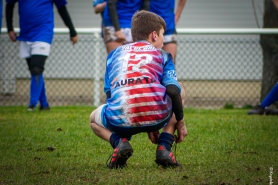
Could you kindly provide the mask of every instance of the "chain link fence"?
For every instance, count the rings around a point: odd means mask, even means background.
[[[259,41],[259,34],[255,35],[219,35],[215,34],[203,35],[193,35],[179,34],[178,39],[178,49],[176,67],[179,80],[183,83],[186,89],[186,107],[211,108],[218,108],[229,104],[238,107],[258,104],[260,99],[262,70],[262,53]],[[105,102],[105,95],[103,91],[103,79],[105,68],[106,50],[101,37],[98,32],[79,34],[79,42],[74,46],[70,43],[68,34],[60,34],[56,33],[52,43],[51,53],[46,62],[44,74],[47,94],[50,106],[83,105],[89,105],[96,106]],[[19,58],[19,42],[14,43],[10,41],[7,34],[3,33],[1,36],[0,51],[0,76],[1,84],[0,105],[4,106],[17,105],[22,105],[27,106],[29,101],[29,96],[30,76],[25,59]]]

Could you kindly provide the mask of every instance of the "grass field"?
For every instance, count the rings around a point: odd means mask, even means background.
[[[113,151],[110,145],[94,135],[89,126],[89,117],[92,107],[73,106],[69,107],[54,107],[48,112],[40,112],[36,110],[32,112],[27,112],[25,107],[0,107],[0,184],[105,184],[126,184],[130,185],[139,184],[193,184],[214,184],[218,185],[237,184],[278,184],[278,116],[247,116],[247,109],[223,109],[219,110],[185,109],[185,117],[189,134],[183,143],[177,145],[176,158],[184,166],[174,169],[165,169],[157,166],[154,161],[156,146],[149,141],[145,133],[133,136],[131,143],[134,149],[134,154],[128,161],[128,167],[120,170],[106,169],[106,161]]]

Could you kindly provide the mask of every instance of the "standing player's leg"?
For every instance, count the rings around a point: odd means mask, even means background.
[[[264,114],[269,115],[278,115],[278,110],[269,108],[268,107],[274,103],[274,102],[278,100],[278,83],[276,83],[276,84],[267,95],[262,101],[259,105],[255,106],[253,109],[248,111],[248,114],[251,115],[256,115],[254,114],[260,115]]]
[[[110,41],[112,42],[107,42],[106,45],[107,54],[108,54],[116,48],[122,45],[122,43],[120,42],[114,41]]]
[[[120,46],[124,43],[124,40],[117,40],[117,39],[114,27],[112,26],[107,26],[109,27],[104,27],[103,30],[104,36],[104,40],[106,47],[107,53],[108,55],[111,51]]]
[[[164,35],[164,43],[163,50],[164,50],[172,55],[174,64],[176,64],[176,60],[177,50],[177,39],[176,30],[174,33],[170,34]]]
[[[45,84],[43,73],[46,60],[50,53],[51,46],[49,43],[41,42],[35,42],[32,46],[32,52],[31,50],[32,56],[32,62],[31,62],[34,68],[38,68],[37,74],[40,76],[41,76],[42,81],[41,79],[42,86],[41,90],[39,94],[40,108],[40,110],[50,110],[50,108],[47,100]]]
[[[47,99],[46,92],[45,83],[43,79],[43,84],[41,92],[39,97],[40,105],[40,110],[50,110],[50,109]]]
[[[118,47],[124,44],[130,43],[133,42],[132,39],[131,33],[131,29],[129,28],[122,28],[121,31],[125,39],[121,39],[119,40],[116,35],[116,33],[114,27],[108,26],[103,28],[104,37],[104,41],[106,46],[107,54],[108,54],[113,50]]]
[[[47,56],[39,55],[33,55],[31,56],[30,69],[31,75],[30,94],[30,99],[29,108],[35,108],[41,97],[42,99],[42,94],[45,96],[42,102],[40,100],[41,106],[48,107],[48,104],[46,98],[44,84],[44,79],[43,74],[44,66]]]
[[[21,58],[25,58],[28,66],[29,72],[30,70],[30,75],[31,73],[31,44],[32,43],[28,42],[21,41],[20,44],[20,56]],[[31,91],[32,81],[32,77],[31,75],[30,82],[30,91],[29,102],[28,109],[26,110],[32,111],[35,107],[37,103],[38,102],[33,102],[33,100],[31,100],[32,95]]]
[[[31,63],[31,56],[30,58],[26,58],[26,61],[28,66],[28,70],[31,72],[30,68],[31,69],[30,67]],[[31,73],[30,72],[30,74],[31,74]]]
[[[25,57],[31,74],[30,93],[30,100],[28,108],[28,110],[33,110],[36,106],[39,100],[41,105],[40,110],[49,110],[49,107],[46,96],[44,79],[43,74],[45,62],[50,52],[50,44],[42,42],[24,42],[21,44],[21,48],[23,48],[21,53],[23,54],[24,48],[27,44],[29,50],[30,56]]]
[[[164,50],[172,55],[174,64],[176,64],[175,60],[176,61],[177,46],[177,44],[175,43],[165,43],[163,47],[163,51]]]

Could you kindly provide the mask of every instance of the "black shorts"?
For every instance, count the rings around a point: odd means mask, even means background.
[[[165,120],[160,123],[154,125],[144,126],[137,126],[131,127],[117,126],[112,124],[107,121],[107,126],[109,129],[110,130],[118,135],[123,138],[123,137],[128,138],[132,136],[133,135],[143,132],[150,132],[157,131],[164,127],[169,121],[172,116],[173,112],[165,119]]]

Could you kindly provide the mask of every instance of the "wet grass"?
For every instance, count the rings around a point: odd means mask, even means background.
[[[183,143],[177,145],[176,154],[177,160],[184,166],[174,169],[165,169],[157,166],[154,161],[156,146],[149,141],[145,133],[133,136],[131,143],[134,149],[134,154],[128,161],[128,167],[120,170],[106,169],[106,161],[112,152],[110,145],[94,135],[89,126],[89,116],[93,108],[80,106],[62,107],[54,107],[48,112],[41,112],[37,110],[28,113],[25,107],[10,107],[0,107],[0,184],[195,184],[226,184],[269,184],[271,180],[274,184],[278,182],[278,116],[247,116],[247,109],[223,109],[219,110],[185,109],[185,116],[189,134]]]

